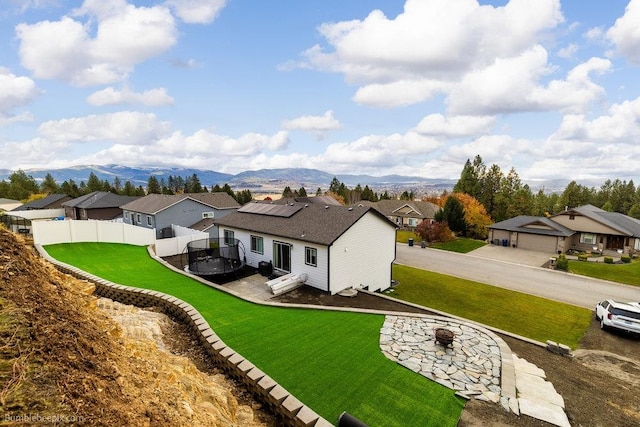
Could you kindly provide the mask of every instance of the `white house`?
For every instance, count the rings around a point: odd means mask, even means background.
[[[351,288],[381,291],[391,287],[392,264],[395,259],[396,226],[377,210],[365,206],[351,207],[295,202],[284,205],[261,203],[248,203],[237,211],[217,220],[221,238],[227,239],[236,238],[245,246],[246,264],[258,268],[261,262],[271,262],[276,273],[281,274],[294,273],[307,275],[306,284],[332,294]]]

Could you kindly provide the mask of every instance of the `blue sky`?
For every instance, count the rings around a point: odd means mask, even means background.
[[[3,0],[0,12],[0,169],[56,168],[91,164],[187,167],[234,173],[253,169],[295,167],[317,168],[332,173],[399,174],[438,178],[458,178],[465,161],[479,154],[487,165],[496,164],[506,173],[513,166],[522,179],[630,179],[640,182],[640,64],[640,0],[504,1],[444,0],[367,1],[309,0],[302,1],[194,0],[138,1],[116,0]]]

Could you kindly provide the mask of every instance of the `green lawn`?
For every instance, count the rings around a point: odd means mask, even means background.
[[[409,238],[415,239],[413,240],[417,242],[418,242],[420,238],[417,234],[412,231],[406,230],[397,230],[396,235],[396,241],[399,243],[408,243]]]
[[[587,276],[636,286],[640,286],[640,260],[634,260],[630,263],[626,264],[609,264],[584,261],[569,260],[569,272]]]
[[[447,242],[438,242],[434,243],[429,246],[431,248],[444,250],[456,252],[461,253],[467,253],[484,246],[488,243],[484,241],[466,238],[455,238],[457,239]]]
[[[472,320],[542,342],[549,340],[565,344],[575,349],[591,322],[592,312],[587,309],[459,278],[400,265],[393,265],[393,276],[399,283],[390,294],[396,298],[432,308]]]
[[[155,290],[173,295],[193,305],[227,344],[252,362],[327,420],[334,422],[343,411],[349,412],[372,427],[413,426],[456,426],[465,402],[456,397],[452,391],[406,369],[384,357],[379,348],[379,332],[384,320],[384,316],[355,313],[268,307],[246,302],[167,269],[149,257],[145,247],[102,243],[76,243],[46,246],[46,250],[54,258],[116,283]]]

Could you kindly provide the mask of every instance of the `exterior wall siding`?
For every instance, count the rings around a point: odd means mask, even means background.
[[[395,258],[395,239],[396,235],[395,228],[375,215],[366,215],[357,222],[330,247],[330,293],[334,294],[348,288],[366,288],[370,291],[380,291],[389,288],[391,283],[391,265]]]
[[[583,216],[576,215],[574,220],[569,219],[569,215],[559,215],[550,219],[572,230],[599,234],[622,235],[619,231],[613,229]]]
[[[316,245],[306,242],[282,238],[274,236],[240,230],[227,227],[220,227],[219,233],[219,237],[223,238],[225,230],[229,230],[234,232],[234,237],[242,242],[245,250],[246,260],[246,264],[257,269],[261,261],[269,262],[273,262],[273,241],[285,243],[291,245],[291,272],[298,274],[305,273],[308,277],[306,284],[324,291],[328,291],[328,275],[327,271],[328,267],[328,251],[326,246]],[[305,247],[312,247],[317,249],[317,266],[313,267],[305,264]],[[263,238],[263,254],[251,252],[251,236],[259,236]]]

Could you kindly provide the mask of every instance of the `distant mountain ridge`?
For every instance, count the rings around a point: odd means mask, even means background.
[[[92,172],[101,180],[107,180],[112,183],[117,176],[123,183],[129,181],[136,186],[140,185],[145,186],[152,175],[160,179],[166,179],[170,176],[179,176],[185,178],[196,174],[202,184],[209,188],[217,184],[222,185],[226,183],[235,189],[252,188],[276,186],[282,184],[288,185],[295,189],[302,187],[306,189],[315,191],[316,186],[326,190],[334,177],[347,186],[366,185],[372,186],[385,185],[443,185],[452,186],[457,180],[445,179],[433,179],[411,176],[390,175],[378,177],[366,175],[332,174],[321,170],[302,168],[265,169],[245,171],[234,175],[208,170],[185,168],[145,167],[131,167],[116,165],[86,165],[59,169],[28,169],[23,172],[40,182],[47,174],[51,174],[58,184],[72,179],[77,185],[82,181],[86,182]],[[6,180],[15,171],[3,169],[0,173],[0,180]]]
[[[92,172],[101,180],[112,182],[117,176],[123,183],[129,181],[136,186],[146,187],[150,176],[167,180],[169,176],[186,178],[196,174],[202,184],[208,188],[217,185],[229,184],[235,191],[247,189],[253,192],[273,192],[280,193],[287,186],[293,189],[305,188],[309,194],[314,193],[318,187],[326,191],[334,177],[352,189],[359,184],[363,187],[367,185],[375,191],[388,191],[394,194],[398,194],[405,190],[419,194],[433,192],[440,193],[444,190],[451,190],[458,179],[439,179],[397,175],[374,176],[370,175],[334,174],[316,169],[304,168],[289,168],[250,170],[234,174],[221,173],[216,171],[190,168],[150,167],[130,167],[118,165],[84,165],[60,169],[29,169],[23,171],[39,182],[49,173],[60,184],[65,181],[73,180],[77,185],[84,180],[85,184]],[[543,187],[547,191],[563,191],[570,180],[555,180],[526,182],[534,192]],[[0,168],[0,180],[7,180],[14,171]],[[583,185],[599,187],[604,182],[594,183],[581,182]]]

